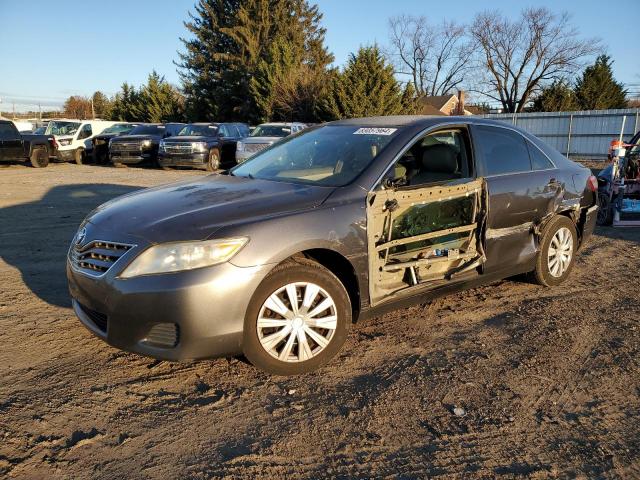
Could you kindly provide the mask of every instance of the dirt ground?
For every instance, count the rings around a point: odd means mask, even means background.
[[[111,168],[57,164],[41,170],[18,165],[0,168],[0,478],[145,479],[376,477],[411,478],[437,477],[640,478],[640,230],[601,228],[580,255],[568,284],[551,290],[513,279],[389,314],[354,326],[341,354],[319,372],[294,378],[271,377],[236,359],[171,364],[117,351],[91,335],[72,314],[65,279],[65,254],[80,220],[96,205],[130,190],[203,173]]]

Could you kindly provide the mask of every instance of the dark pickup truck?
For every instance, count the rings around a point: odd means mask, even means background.
[[[46,167],[49,163],[50,158],[55,157],[56,145],[55,138],[51,135],[20,134],[13,122],[5,120],[0,120],[0,161],[30,160],[32,166],[37,168]]]
[[[250,131],[248,125],[240,123],[192,123],[183,128],[178,135],[164,140],[160,142],[158,161],[161,168],[178,167],[176,166],[202,168],[212,171],[222,168],[228,168],[236,164],[235,153],[238,141],[248,136]]]
[[[163,139],[175,135],[185,126],[181,123],[167,123],[165,124],[142,124],[133,129],[127,135],[123,135],[112,138],[109,142],[109,156],[111,163],[115,166],[119,166],[135,164],[154,164],[157,162],[159,142]]]
[[[106,164],[109,160],[109,150],[108,146],[111,139],[115,137],[128,134],[136,127],[140,125],[139,123],[118,123],[109,127],[100,134],[93,137],[92,141],[93,147],[93,161],[97,164]]]

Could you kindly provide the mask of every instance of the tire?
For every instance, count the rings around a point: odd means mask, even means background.
[[[43,148],[38,148],[33,150],[31,154],[30,161],[31,165],[36,168],[43,168],[48,166],[49,162],[49,155],[47,150]]]
[[[603,226],[610,226],[613,221],[613,212],[611,206],[611,200],[608,194],[598,194],[598,203],[597,224]]]
[[[210,150],[208,158],[206,167],[207,171],[214,172],[220,169],[220,161],[221,163],[220,153],[218,149],[214,148]]]
[[[541,285],[550,287],[559,285],[564,282],[571,272],[575,262],[575,257],[577,249],[577,232],[574,224],[569,218],[562,216],[556,216],[547,224],[542,235],[541,242],[541,247],[536,259],[536,267],[533,273],[534,280]],[[553,251],[559,252],[554,256]]]
[[[76,164],[81,165],[84,163],[85,153],[84,149],[78,148],[74,153],[74,160]]]
[[[294,375],[310,372],[320,367],[337,354],[347,337],[352,318],[352,311],[349,296],[344,286],[335,275],[317,263],[306,259],[295,259],[287,262],[275,268],[263,281],[254,294],[247,310],[244,325],[243,351],[248,360],[255,366],[268,373],[279,375]],[[297,306],[302,310],[300,315],[294,314],[295,309],[289,299],[289,291],[295,292]],[[310,324],[323,319],[328,328],[323,328]],[[285,315],[269,309],[269,306],[284,308]],[[302,338],[308,348],[301,348],[299,343]],[[275,295],[281,300],[279,305],[272,300]],[[308,317],[303,312],[313,314]],[[316,310],[324,306],[324,310]],[[311,300],[306,299],[307,294]]]

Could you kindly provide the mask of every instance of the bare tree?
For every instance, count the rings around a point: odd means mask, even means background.
[[[403,15],[389,18],[390,47],[387,53],[396,68],[396,73],[409,76],[418,95],[442,95],[450,93],[462,84],[470,67],[470,61],[473,48],[472,43],[468,41],[464,27],[453,22],[444,22],[439,26],[431,26],[426,17],[422,16]]]
[[[70,96],[65,102],[63,107],[64,115],[70,118],[83,119],[87,119],[92,118],[91,100],[89,98],[81,96]]]
[[[570,25],[568,14],[555,15],[545,8],[531,8],[523,11],[520,18],[515,21],[511,21],[497,11],[488,11],[477,15],[471,28],[471,33],[479,48],[481,65],[486,69],[486,77],[479,87],[479,92],[494,100],[500,101],[506,112],[521,112],[532,97],[544,84],[554,80],[560,80],[574,73],[583,66],[583,61],[600,50],[599,41],[594,39],[580,39],[577,30]]]

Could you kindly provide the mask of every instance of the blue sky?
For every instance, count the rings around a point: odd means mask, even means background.
[[[180,82],[173,61],[178,59],[177,51],[181,49],[179,37],[188,34],[182,23],[193,8],[194,0],[153,1],[149,0],[110,0],[106,2],[71,0],[55,2],[44,0],[0,0],[0,110],[10,110],[12,101],[18,102],[17,109],[28,108],[27,102],[58,105],[71,94],[89,95],[97,89],[109,94],[115,93],[124,80],[137,85],[144,82],[148,73],[154,68],[174,84]],[[318,4],[324,15],[323,23],[327,30],[327,45],[336,57],[336,64],[342,65],[350,54],[360,46],[376,42],[383,45],[387,42],[387,21],[390,16],[406,13],[425,15],[434,22],[455,18],[462,22],[470,21],[477,10],[498,9],[510,16],[516,16],[525,6],[546,6],[555,12],[570,12],[573,23],[585,37],[600,37],[615,60],[614,70],[618,79],[628,84],[637,84],[634,90],[640,90],[640,64],[637,60],[637,22],[626,21],[625,11],[635,16],[638,10],[638,0],[618,0],[612,4],[594,0],[571,1],[567,0],[524,2],[501,0],[486,2],[463,0],[452,2],[428,0],[319,0]],[[616,21],[615,12],[622,16]]]

